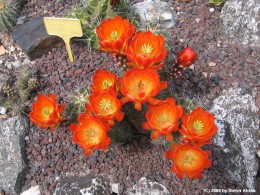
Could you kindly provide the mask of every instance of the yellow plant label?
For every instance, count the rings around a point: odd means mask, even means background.
[[[74,62],[73,57],[70,45],[70,39],[73,37],[82,37],[83,35],[82,29],[81,25],[80,20],[76,19],[64,18],[44,17],[44,22],[46,30],[49,35],[55,35],[61,37],[65,43],[67,51],[69,56],[70,62]]]

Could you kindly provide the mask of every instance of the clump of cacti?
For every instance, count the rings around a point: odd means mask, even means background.
[[[20,9],[23,2],[23,0],[0,0],[0,32],[6,32],[12,28],[14,26],[15,26],[17,19],[18,18]]]
[[[127,9],[129,8],[127,0],[123,0],[119,1],[115,0],[98,0],[100,1],[92,0],[81,0],[81,4],[77,6],[72,8],[67,15],[69,17],[80,19],[82,27],[84,36],[85,43],[86,42],[90,48],[98,49],[99,47],[98,38],[95,31],[96,31],[96,27],[100,24],[102,20],[110,18],[112,18],[117,15],[121,15],[124,18],[129,18],[131,22],[135,22],[137,21],[135,17],[131,16],[130,11]]]
[[[18,110],[23,110],[23,103],[30,99],[31,96],[34,91],[38,88],[39,82],[36,76],[32,74],[31,69],[30,71],[29,67],[24,65],[25,66],[19,67],[22,69],[18,71],[21,73],[17,76],[15,75],[13,70],[5,71],[5,73],[9,75],[5,81],[0,89],[0,106],[6,108],[12,113],[16,114],[20,111]]]

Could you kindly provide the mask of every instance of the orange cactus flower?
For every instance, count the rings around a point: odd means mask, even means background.
[[[183,116],[184,112],[182,107],[178,105],[175,104],[175,100],[172,98],[166,98],[166,100],[162,101],[157,105],[156,106],[150,105],[147,114],[146,112],[146,116],[147,122],[142,123],[142,127],[146,130],[152,129],[153,131],[151,135],[152,140],[153,139],[157,139],[159,135],[166,136],[167,141],[171,141],[173,138],[171,133],[178,130],[179,126],[178,120]]]
[[[163,66],[165,64],[161,61],[163,61],[167,55],[167,51],[164,47],[164,43],[165,43],[164,37],[160,35],[156,36],[151,32],[150,31],[144,32],[138,31],[140,32],[137,32],[129,46],[126,51],[127,55],[127,57],[130,62],[126,63],[130,66],[141,68],[151,67],[158,68]]]
[[[121,98],[122,103],[125,103],[129,101],[131,102],[135,102],[135,109],[137,110],[141,110],[141,103],[146,103],[147,101],[151,104],[155,105],[159,103],[160,101],[153,98],[156,95],[162,90],[166,88],[167,86],[167,82],[160,82],[160,78],[158,73],[153,68],[149,68],[143,69],[134,68],[129,70],[125,73],[124,77],[120,78],[119,77],[120,89],[121,93],[126,97]]]
[[[71,132],[73,132],[73,136],[72,138],[73,142],[77,144],[84,149],[85,149],[85,155],[89,155],[92,153],[92,149],[102,149],[106,151],[107,150],[111,140],[110,139],[107,135],[107,131],[109,130],[109,127],[100,120],[93,116],[91,116],[85,113],[86,114],[81,114],[78,118],[79,124],[71,124],[70,127]]]
[[[109,125],[114,125],[114,119],[118,120],[116,121],[120,121],[123,119],[124,115],[125,114],[121,111],[121,103],[117,98],[117,97],[113,95],[108,92],[100,92],[102,93],[95,92],[97,93],[93,93],[89,98],[90,104],[86,105],[87,110],[91,110],[94,114],[96,116],[101,119],[103,119],[107,121]]]
[[[93,77],[92,81],[93,85],[92,84],[91,91],[92,93],[97,92],[106,91],[104,90],[116,93],[116,75],[108,71],[104,70],[96,70]]]
[[[217,127],[214,123],[215,117],[214,119],[214,115],[209,113],[205,111],[200,107],[199,107],[195,109],[187,116],[182,117],[182,128],[179,132],[183,135],[183,139],[184,139],[192,143],[196,142],[203,143],[211,143],[210,138],[215,135],[217,131]]]
[[[178,146],[177,144],[173,143],[172,145],[172,149],[168,151],[167,151],[166,155],[168,159],[173,159],[174,163],[172,166],[171,171],[176,173],[176,176],[181,179],[182,179],[185,173],[187,177],[192,178],[202,178],[202,173],[205,168],[209,168],[211,166],[211,162],[209,158],[210,152],[211,151],[203,151],[199,146],[195,145],[191,145],[187,143],[184,143]]]
[[[103,22],[96,28],[96,30],[99,40],[100,49],[107,52],[111,52],[112,53],[125,55],[125,49],[133,35],[134,35],[135,30],[135,26],[132,24],[126,19],[121,19],[123,18],[119,16],[115,16],[117,17],[105,20],[101,21]]]
[[[52,132],[56,126],[65,118],[61,116],[61,114],[65,108],[65,103],[60,106],[56,103],[56,97],[54,94],[50,94],[48,98],[47,96],[40,94],[37,98],[36,102],[34,102],[32,106],[32,110],[29,114],[29,117],[32,122],[37,126],[42,129],[45,128],[49,128]]]

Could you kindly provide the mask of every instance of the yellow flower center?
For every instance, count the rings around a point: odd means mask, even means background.
[[[110,100],[104,99],[102,99],[100,103],[100,106],[101,110],[106,110],[110,108],[111,108],[112,105],[111,104]]]
[[[149,44],[144,44],[143,46],[142,44],[141,50],[142,54],[147,54],[147,55],[151,54],[151,53],[153,49],[153,47]]]
[[[108,88],[108,87],[112,86],[112,82],[109,80],[104,80],[102,84],[104,88]]]
[[[196,154],[193,153],[195,152],[189,151],[184,151],[186,152],[182,152],[180,156],[179,163],[185,166],[186,165],[191,165],[197,162],[198,160],[198,158]]]
[[[119,35],[117,31],[113,31],[110,36],[111,39],[113,40],[117,40],[119,37]]]
[[[138,90],[141,91],[144,89],[144,85],[143,81],[140,80],[137,84]]]
[[[89,128],[91,129],[88,129],[86,133],[88,137],[90,137],[94,136],[94,134],[95,132],[93,127]]]
[[[44,109],[43,107],[42,113],[43,115],[48,116],[50,114],[50,110],[49,109],[45,107]]]
[[[195,130],[195,131],[199,133],[203,130],[204,126],[203,122],[199,120],[198,120],[193,123],[193,127]]]

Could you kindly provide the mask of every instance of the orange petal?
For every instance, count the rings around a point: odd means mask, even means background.
[[[156,140],[159,136],[159,134],[155,131],[153,131],[150,136],[152,138],[150,139]]]
[[[169,134],[166,134],[166,140],[168,141],[172,141],[173,139],[173,137],[171,133],[167,133]]]
[[[144,122],[143,124],[142,122],[142,128],[145,130],[149,130],[151,128],[148,122]]]
[[[90,149],[86,149],[84,154],[87,156],[91,155],[92,154],[92,150]]]
[[[115,118],[115,119],[120,122],[120,120],[121,122],[124,117],[124,112],[119,111],[116,115]]]
[[[166,155],[167,159],[173,159],[174,157],[174,152],[171,150],[170,150],[166,152]]]
[[[139,102],[135,102],[134,104],[134,108],[139,111],[141,110],[141,103]]]

